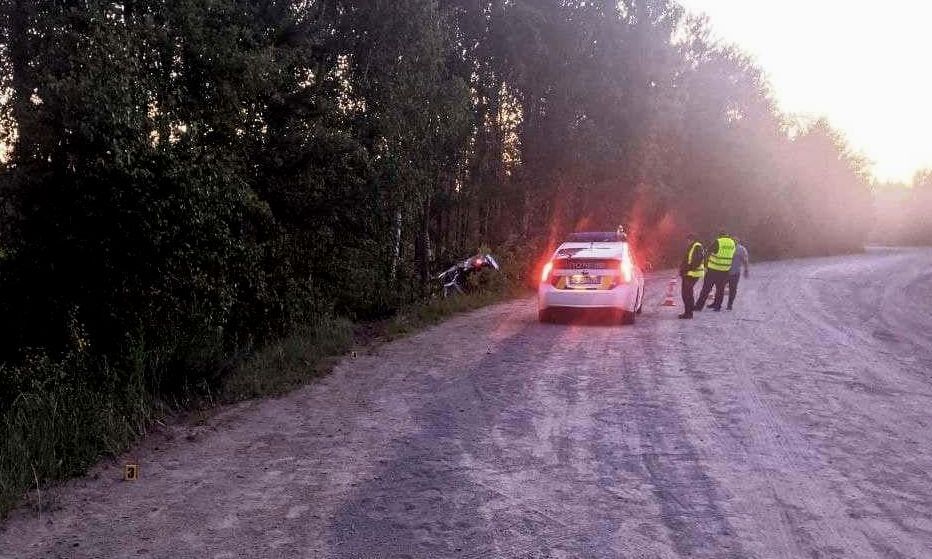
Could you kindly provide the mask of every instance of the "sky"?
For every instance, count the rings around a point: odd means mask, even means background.
[[[768,75],[777,101],[784,112],[809,116],[824,116],[846,135],[852,147],[873,162],[874,177],[881,181],[910,181],[917,169],[932,168],[932,33],[929,26],[932,19],[932,0],[678,0],[690,12],[707,14],[714,35],[725,42],[735,44],[752,56]]]

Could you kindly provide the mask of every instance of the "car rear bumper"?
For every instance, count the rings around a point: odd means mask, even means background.
[[[538,291],[538,309],[561,308],[588,309],[611,308],[634,312],[637,304],[638,291],[637,282],[618,286],[608,290],[579,290],[557,289],[549,284],[540,284]]]

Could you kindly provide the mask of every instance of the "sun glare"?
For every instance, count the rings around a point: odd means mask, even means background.
[[[784,113],[808,116],[825,116],[846,135],[852,147],[871,160],[877,181],[909,181],[917,170],[932,166],[932,143],[927,140],[932,125],[932,104],[928,100],[932,87],[932,75],[927,70],[927,53],[932,51],[932,35],[925,29],[932,16],[932,3],[913,0],[892,0],[881,4],[840,0],[788,0],[777,3],[758,0],[680,0],[691,13],[705,13],[716,36],[726,42],[734,43],[753,56],[769,76],[778,102]]]

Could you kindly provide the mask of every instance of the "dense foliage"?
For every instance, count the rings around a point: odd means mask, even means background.
[[[44,413],[28,395],[63,395],[45,407],[103,407],[124,421],[119,429],[100,423],[100,436],[143,423],[150,397],[210,383],[246,353],[334,313],[354,319],[386,316],[424,296],[432,273],[485,244],[509,262],[513,280],[525,277],[545,248],[576,227],[611,228],[628,222],[643,259],[669,262],[689,229],[708,234],[723,226],[746,240],[755,256],[783,256],[857,250],[865,237],[869,202],[864,165],[825,122],[793,123],[777,112],[762,74],[742,53],[709,40],[706,25],[667,0],[50,0],[1,0],[0,7],[1,120],[6,157],[0,175],[0,379],[0,409],[11,433],[29,439],[11,418]],[[8,449],[0,461],[38,461],[25,442],[14,457]],[[89,405],[92,392],[108,396]],[[62,474],[53,468],[38,477]]]

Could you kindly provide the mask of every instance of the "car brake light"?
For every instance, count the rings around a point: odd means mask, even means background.
[[[622,261],[620,265],[621,276],[622,276],[624,282],[628,283],[632,281],[632,275],[633,275],[631,263],[627,261]]]
[[[541,277],[541,283],[546,283],[549,279],[553,266],[553,261],[548,261],[544,266]]]
[[[620,271],[624,282],[628,283],[632,281],[633,272],[633,268],[628,247],[625,243],[623,251],[623,256],[620,263]]]

